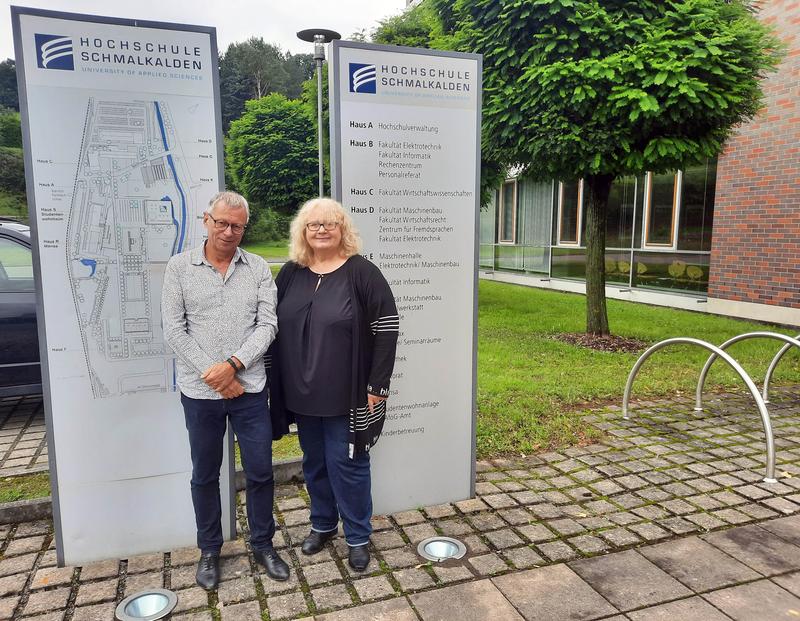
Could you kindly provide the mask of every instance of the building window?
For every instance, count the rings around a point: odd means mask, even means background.
[[[558,211],[558,228],[557,235],[558,245],[580,246],[581,223],[582,215],[583,181],[579,181],[565,182],[559,182]]]
[[[680,197],[680,209],[678,235],[678,250],[710,251],[715,195],[717,160],[711,159],[699,166],[687,168],[682,173]]]
[[[498,242],[502,244],[512,244],[516,243],[517,212],[517,184],[516,180],[510,180],[505,182],[499,195],[499,203],[498,207],[499,217],[499,221]]]
[[[645,239],[642,247],[675,248],[677,216],[679,205],[680,172],[672,174],[660,174],[648,173],[646,179],[644,222]]]

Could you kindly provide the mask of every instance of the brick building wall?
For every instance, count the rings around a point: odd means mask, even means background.
[[[765,80],[766,108],[752,123],[740,128],[728,143],[719,160],[712,243],[709,297],[800,309],[800,0],[770,0],[763,4],[761,18],[775,29],[778,35],[789,47],[779,71]]]

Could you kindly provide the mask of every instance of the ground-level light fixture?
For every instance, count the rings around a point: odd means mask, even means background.
[[[419,543],[417,550],[418,554],[430,561],[439,562],[461,559],[466,553],[466,546],[460,541],[453,538],[441,536],[437,536],[426,539]]]
[[[311,28],[297,32],[298,38],[305,41],[314,43],[314,53],[313,58],[316,64],[317,82],[318,132],[319,170],[319,195],[321,198],[324,194],[323,142],[322,109],[322,79],[323,63],[325,60],[325,50],[324,45],[334,40],[341,39],[341,35],[332,30],[317,28]]]
[[[165,617],[174,609],[177,603],[177,597],[174,592],[164,589],[150,589],[133,594],[125,599],[116,607],[115,618],[119,621],[156,621]]]

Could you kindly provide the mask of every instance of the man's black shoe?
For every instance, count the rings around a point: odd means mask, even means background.
[[[273,548],[265,550],[253,550],[254,559],[260,564],[265,567],[267,575],[274,580],[279,581],[286,581],[289,577],[289,566],[278,554]]]
[[[368,544],[349,547],[349,556],[348,561],[350,565],[355,571],[362,572],[366,569],[370,561],[370,554],[368,548]]]
[[[312,555],[316,554],[322,550],[326,542],[336,536],[337,530],[334,530],[326,532],[320,532],[312,530],[308,536],[304,540],[301,547],[302,553],[306,555]]]
[[[197,567],[196,576],[196,581],[198,585],[207,590],[213,590],[217,588],[220,578],[219,553],[215,552],[210,552],[206,553],[202,553]]]

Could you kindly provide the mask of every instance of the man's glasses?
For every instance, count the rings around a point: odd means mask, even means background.
[[[222,232],[223,231],[230,227],[232,233],[239,235],[243,233],[246,228],[246,225],[230,223],[226,221],[222,220],[218,220],[213,217],[209,212],[205,214],[213,221],[215,230]]]
[[[336,221],[331,222],[310,222],[305,225],[307,229],[312,232],[317,232],[320,228],[324,228],[325,231],[332,231],[338,227],[340,223]]]

